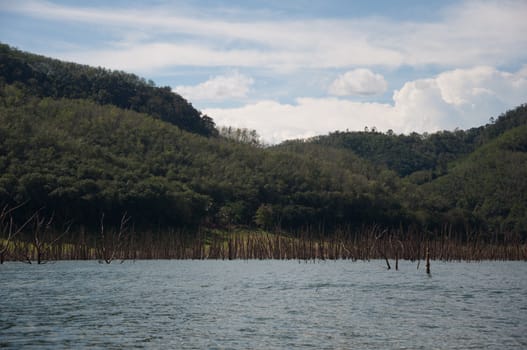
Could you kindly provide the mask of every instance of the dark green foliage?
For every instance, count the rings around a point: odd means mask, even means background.
[[[180,182],[170,181],[154,166],[149,167],[150,157],[169,157],[171,151],[168,138],[177,137],[182,132],[174,127],[171,133],[165,133],[166,124],[136,113],[108,106],[102,107],[88,101],[40,99],[26,96],[27,101],[24,105],[4,103],[0,113],[0,129],[4,137],[0,147],[3,169],[0,179],[0,185],[3,202],[31,202],[25,209],[33,210],[43,207],[62,219],[71,219],[85,223],[97,223],[99,214],[106,212],[108,218],[120,216],[126,210],[139,222],[153,222],[177,225],[197,224],[207,205],[207,198],[194,192]],[[20,93],[8,85],[3,91],[3,102]]]
[[[184,130],[207,136],[217,135],[214,123],[210,117],[203,115],[195,109],[182,97],[172,92],[169,87],[157,87],[134,75],[119,71],[112,71],[102,68],[96,68],[72,63],[68,63],[45,57],[19,51],[0,43],[0,77],[8,84],[14,84],[33,95],[43,97],[82,99],[89,99],[101,104],[111,104],[124,109],[128,109],[148,114],[178,126]]]
[[[107,220],[117,222],[125,211],[136,224],[146,226],[255,225],[296,229],[307,226],[333,228],[340,225],[361,224],[376,221],[400,224],[390,211],[395,202],[389,188],[384,187],[372,166],[349,153],[314,146],[304,153],[276,148],[263,148],[256,143],[219,138],[207,138],[186,132],[174,126],[145,115],[111,106],[101,106],[89,101],[33,97],[10,85],[4,85],[0,102],[0,164],[2,171],[0,178],[0,202],[15,204],[29,201],[25,209],[29,211],[45,207],[47,212],[62,220],[71,219],[79,223],[97,225],[103,211]],[[266,208],[273,215],[262,216],[262,208]]]
[[[491,117],[490,123],[484,126],[468,130],[468,133],[472,133],[475,134],[475,140],[476,146],[482,145],[498,137],[505,132],[514,128],[527,124],[527,104],[524,104],[499,116],[497,119]]]
[[[261,146],[260,136],[258,134],[256,130],[251,130],[244,128],[243,129],[230,127],[224,127],[226,126],[220,128],[219,133],[220,136],[231,141],[256,146]]]
[[[515,127],[527,124],[527,105],[523,105],[504,114],[491,123],[484,126],[467,130],[446,131],[422,135],[415,133],[408,135],[397,135],[392,132],[386,134],[374,131],[368,132],[335,132],[325,136],[318,136],[308,141],[312,143],[347,149],[362,157],[371,161],[375,164],[383,165],[395,171],[401,176],[407,176],[416,172],[423,172],[417,178],[423,178],[422,174],[430,171],[434,171],[434,176],[444,174],[448,163],[472,152],[478,147],[494,139],[506,131]]]
[[[277,148],[304,154],[318,153],[319,158],[331,160],[341,168],[355,164],[352,171],[375,181],[390,197],[384,197],[378,193],[370,194],[359,208],[348,208],[346,212],[360,213],[359,218],[372,220],[376,218],[384,223],[410,223],[433,229],[449,227],[458,231],[477,229],[491,230],[496,232],[511,231],[527,234],[527,186],[527,157],[527,104],[505,113],[484,126],[467,130],[445,131],[427,135],[412,134],[406,135],[385,134],[377,132],[338,132],[306,140],[286,141]],[[378,213],[367,206],[373,201],[377,203],[376,208],[383,208]],[[368,165],[363,160],[368,159],[372,164]]]
[[[335,232],[342,228],[373,227],[464,232],[480,229],[490,233],[512,232],[527,235],[527,106],[523,105],[501,116],[487,125],[465,131],[441,132],[429,135],[368,132],[337,132],[307,140],[289,141],[275,147],[263,147],[255,130],[225,128],[217,132],[211,119],[201,115],[168,88],[157,88],[132,75],[66,63],[16,51],[4,45],[0,49],[0,204],[14,206],[23,204],[16,212],[22,219],[37,212],[52,217],[59,226],[72,223],[97,229],[102,215],[109,226],[118,226],[125,212],[135,227],[150,230],[171,227],[220,227],[247,226],[309,232]]]
[[[493,231],[513,231],[527,233],[527,124],[507,131],[492,141],[479,148],[466,158],[452,164],[448,174],[425,186],[426,191],[431,194],[429,198],[440,196],[446,199],[444,205],[449,208],[457,208],[458,213],[466,213],[474,220],[486,225]]]
[[[408,135],[385,134],[378,132],[337,132],[325,136],[316,137],[311,142],[350,150],[358,155],[379,165],[383,165],[395,171],[401,176],[406,176],[420,170],[432,170],[446,166],[447,162],[454,159],[461,154],[467,154],[472,150],[471,143],[463,132],[443,132],[430,135],[422,135],[415,133]]]
[[[101,106],[90,101],[33,97],[11,85],[2,85],[0,100],[0,202],[13,205],[28,202],[25,215],[42,208],[59,222],[71,220],[79,224],[97,226],[103,212],[108,223],[117,223],[126,211],[138,227],[217,226],[243,225],[298,230],[306,229],[332,231],[339,227],[359,227],[376,224],[388,227],[420,226],[432,229],[449,226],[462,231],[470,227],[526,232],[525,223],[527,126],[515,127],[489,141],[468,156],[446,164],[439,177],[437,170],[420,170],[403,179],[385,165],[371,163],[345,148],[310,142],[288,142],[279,146],[264,148],[257,143],[221,138],[208,138],[187,132],[150,116],[111,106]],[[444,132],[437,137],[444,141]],[[374,133],[373,138],[384,137]]]

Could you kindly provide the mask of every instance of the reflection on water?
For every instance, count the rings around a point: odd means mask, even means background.
[[[434,348],[445,349],[527,349],[527,262],[433,263],[431,278],[413,262],[400,263],[400,271],[387,271],[382,261],[360,262],[345,261],[310,263],[287,261],[142,261],[107,265],[88,262],[60,262],[38,266],[15,263],[0,264],[0,348],[66,349],[74,348],[105,349],[119,348],[238,349],[310,348],[315,349],[430,349]]]

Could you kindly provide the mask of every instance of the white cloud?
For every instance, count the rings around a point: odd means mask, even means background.
[[[506,110],[527,102],[527,77],[521,70],[515,73],[504,72],[488,66],[480,66],[469,69],[458,69],[444,72],[433,78],[408,82],[398,91],[394,91],[394,109],[401,118],[401,123],[406,126],[401,131],[408,132],[413,128],[417,131],[431,131],[440,129],[469,128],[485,123],[491,117],[498,115]]]
[[[390,105],[360,103],[334,98],[298,98],[295,104],[282,104],[275,101],[262,101],[238,108],[228,109],[205,109],[204,113],[212,117],[218,125],[228,125],[236,127],[244,127],[257,130],[266,142],[275,143],[288,139],[297,138],[305,138],[337,130],[352,129],[363,129],[365,125],[372,126],[379,120],[378,116],[389,114],[391,109]]]
[[[427,79],[408,81],[393,93],[393,104],[362,103],[336,98],[297,98],[291,105],[268,100],[229,109],[201,109],[222,124],[257,129],[267,141],[276,142],[289,138],[310,136],[336,130],[361,130],[366,126],[375,126],[380,130],[392,129],[397,132],[424,131],[470,127],[486,123],[488,118],[527,101],[527,65],[515,73],[501,71],[492,67],[517,66],[527,61],[527,1],[496,0],[455,2],[430,20],[398,21],[384,17],[370,17],[339,19],[303,18],[299,20],[273,20],[272,16],[256,17],[246,12],[242,17],[231,16],[227,19],[208,9],[192,8],[192,13],[175,6],[165,5],[131,9],[104,7],[80,7],[42,1],[1,1],[0,11],[47,20],[47,25],[70,23],[88,28],[74,28],[85,35],[96,34],[92,40],[69,41],[62,52],[52,51],[38,53],[81,63],[160,76],[166,74],[166,67],[240,67],[254,75],[272,77],[258,85],[265,86],[261,91],[277,91],[292,80],[306,82],[312,72],[323,72],[324,78],[330,75],[326,69],[348,71],[332,83],[325,78],[316,91],[329,86],[329,93],[338,96],[380,93],[386,89],[386,80],[371,71],[391,71],[399,79],[406,69],[427,72]],[[216,77],[195,86],[178,86],[176,90],[191,100],[212,101],[244,98],[251,87],[252,79],[237,73]],[[280,97],[305,96],[313,89],[303,86],[295,92],[287,92]],[[66,39],[49,39],[50,47],[56,47]],[[104,40],[96,37],[103,31]],[[282,78],[277,72],[288,72]]]
[[[363,130],[365,126],[375,126],[378,130],[385,131],[391,129],[397,132],[431,132],[439,130],[452,130],[458,127],[465,129],[485,124],[490,117],[495,117],[506,110],[527,102],[527,75],[523,69],[515,73],[504,72],[488,66],[482,66],[469,69],[459,69],[444,72],[432,78],[406,82],[401,89],[394,92],[392,105],[375,103],[363,103],[335,98],[298,98],[295,104],[283,104],[273,101],[263,101],[237,108],[227,109],[204,109],[205,113],[214,118],[217,124],[256,129],[267,142],[275,143],[292,138],[303,138],[326,133],[337,130]]]
[[[382,75],[373,73],[370,69],[356,69],[355,70],[349,71],[338,77],[330,86],[328,92],[333,95],[337,96],[360,95],[371,95],[380,94],[386,91],[387,87],[387,83]]]
[[[235,71],[227,75],[222,75],[210,78],[209,80],[194,86],[177,86],[174,90],[186,99],[193,101],[222,101],[232,99],[237,99],[246,97],[253,83],[253,79],[240,73]]]
[[[445,118],[458,116],[453,106],[444,100],[435,78],[406,82],[400,90],[396,90],[393,95],[394,105],[393,109],[394,117],[397,118],[397,125],[393,130],[406,133],[416,131],[416,132],[433,131],[444,129],[451,129],[462,126],[454,123],[454,125],[445,122]]]
[[[281,69],[370,67],[377,66],[398,67],[404,65],[439,65],[444,67],[480,65],[496,66],[527,59],[527,23],[524,19],[527,8],[527,1],[468,1],[456,3],[442,12],[435,21],[396,21],[381,17],[352,18],[347,20],[333,19],[272,20],[246,17],[238,20],[198,16],[171,9],[156,7],[132,10],[105,8],[81,8],[40,1],[6,3],[2,11],[12,11],[59,22],[66,21],[96,25],[119,39],[115,42],[107,43],[104,49],[100,47],[81,50],[47,53],[55,56],[84,63],[122,69],[153,70],[176,65],[205,66],[236,66]],[[130,31],[141,34],[129,36]],[[141,37],[149,37],[146,43]]]
[[[440,74],[436,79],[443,98],[446,102],[457,106],[472,102],[481,96],[490,96],[497,95],[506,102],[513,103],[523,98],[527,98],[525,92],[527,78],[521,70],[515,74],[501,71],[489,66],[480,66],[469,69],[458,69]]]
[[[401,62],[400,55],[393,51],[370,47],[364,43],[358,42],[353,51],[348,47],[336,47],[319,50],[315,47],[307,48],[274,48],[250,46],[238,48],[220,47],[202,42],[173,43],[169,42],[150,42],[119,45],[115,48],[103,49],[83,49],[54,53],[52,56],[65,60],[114,69],[149,72],[174,66],[223,67],[249,67],[289,72],[303,68],[322,68],[345,67],[355,64],[366,65],[392,65]]]

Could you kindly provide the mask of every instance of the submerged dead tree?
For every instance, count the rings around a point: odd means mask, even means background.
[[[37,210],[33,218],[32,244],[28,246],[27,262],[31,262],[31,257],[36,258],[37,264],[41,264],[50,258],[50,254],[51,250],[58,248],[60,249],[60,245],[56,243],[69,231],[69,226],[61,233],[55,232],[52,226],[53,222],[53,216],[46,218],[45,216],[41,216]],[[30,251],[32,249],[35,251]]]
[[[36,213],[29,217],[21,226],[17,226],[13,218],[12,213],[25,204],[23,203],[10,209],[9,206],[5,205],[0,212],[0,264],[3,264],[8,254],[12,254],[14,250],[14,244],[13,240],[19,235],[20,235],[27,225],[33,220],[36,215]]]
[[[384,230],[376,234],[377,228],[378,227],[374,227],[372,233],[375,234],[375,239],[374,237],[372,248],[370,249],[370,253],[374,252],[373,251],[374,247],[376,248],[379,255],[385,260],[388,270],[390,270],[391,266],[389,262],[388,257],[387,251],[391,249],[391,239],[392,238],[388,237],[388,242],[385,236],[387,236],[387,230]]]
[[[130,237],[128,226],[130,219],[126,212],[125,212],[121,218],[120,224],[118,230],[106,230],[104,223],[104,212],[101,216],[100,223],[99,240],[96,249],[98,259],[100,263],[106,262],[104,263],[110,264],[114,259],[118,258],[125,259],[124,249]]]
[[[430,251],[428,246],[427,245],[425,257],[426,261],[426,272],[429,276],[430,274]]]
[[[155,231],[135,231],[130,217],[125,213],[119,222],[112,224],[101,215],[98,229],[90,232],[81,227],[63,238],[69,230],[58,230],[53,227],[53,217],[45,217],[39,210],[25,221],[17,224],[12,215],[14,208],[2,207],[0,211],[0,260],[14,260],[40,263],[51,260],[68,259],[95,259],[102,263],[110,263],[114,260],[139,259],[259,259],[338,260],[342,259],[359,260],[382,259],[388,269],[399,269],[399,260],[407,260],[425,264],[426,272],[430,273],[430,260],[452,261],[467,260],[527,260],[527,243],[521,235],[504,233],[499,240],[493,237],[490,241],[484,232],[457,233],[446,227],[442,232],[400,228],[393,231],[377,225],[355,229],[341,229],[331,234],[307,230],[294,233],[281,231],[243,230],[227,232],[203,229],[192,231],[170,229]]]

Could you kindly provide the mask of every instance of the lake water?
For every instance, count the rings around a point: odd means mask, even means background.
[[[340,261],[309,263],[294,261],[143,261],[103,264],[92,261],[77,262],[57,262],[39,266],[14,263],[0,264],[0,348],[25,349],[128,349],[137,348],[160,349],[478,349],[527,349],[527,262],[432,263],[432,274],[428,277],[422,264],[417,270],[417,263],[401,262],[399,271],[387,270],[383,261],[358,262]]]

